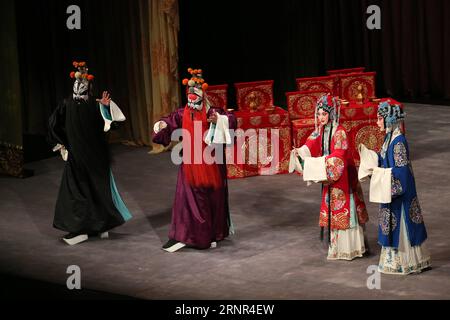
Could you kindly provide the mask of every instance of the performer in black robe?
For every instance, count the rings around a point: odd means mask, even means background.
[[[116,121],[124,121],[125,117],[106,91],[103,94],[102,99],[95,99],[91,94],[93,76],[88,74],[85,62],[74,62],[74,66],[79,71],[71,73],[71,77],[75,79],[72,96],[61,103],[50,117],[48,140],[52,145],[56,145],[53,150],[60,151],[63,158],[66,162],[55,210],[53,227],[70,233],[62,238],[67,243],[71,245],[87,240],[90,235],[98,235],[102,238],[108,237],[107,231],[122,224],[132,217],[117,191],[110,165],[110,158],[107,140],[105,134]]]

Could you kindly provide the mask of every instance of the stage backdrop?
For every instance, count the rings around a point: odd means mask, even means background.
[[[379,96],[393,96],[400,100],[450,99],[450,10],[450,0],[316,0],[242,1],[238,0],[220,1],[197,0],[193,1],[180,1],[180,71],[184,76],[186,67],[204,68],[206,80],[211,84],[216,84],[275,79],[275,100],[277,104],[285,105],[285,92],[295,90],[295,78],[324,75],[328,69],[363,66],[369,70],[377,72],[377,87]],[[381,30],[370,30],[366,28],[367,7],[374,4],[381,8]],[[235,105],[235,95],[231,88],[230,103]]]
[[[49,149],[44,139],[48,117],[59,101],[71,93],[71,80],[68,76],[72,60],[80,59],[88,61],[99,91],[109,89],[129,119],[114,138],[138,145],[150,145],[151,124],[161,115],[179,107],[180,75],[185,78],[187,66],[203,68],[209,84],[275,79],[275,103],[285,106],[285,92],[295,90],[295,77],[323,75],[329,69],[363,66],[378,73],[377,80],[378,96],[391,95],[401,101],[427,99],[450,99],[450,18],[450,0],[316,0],[312,1],[286,0],[267,2],[250,0],[208,1],[144,0],[46,0],[34,1],[18,0],[13,3],[16,10],[2,10],[2,14],[9,13],[15,17],[6,17],[2,23],[3,36],[7,35],[7,41],[0,47],[2,59],[11,54],[12,44],[17,43],[19,70],[11,70],[15,75],[4,77],[12,85],[18,73],[20,85],[14,87],[14,106],[21,105],[21,121],[14,128],[22,127],[24,150],[27,161],[42,158]],[[373,3],[381,7],[382,29],[373,31],[366,28],[366,8]],[[74,4],[81,8],[81,30],[68,30],[66,26],[67,7]],[[1,116],[0,125],[4,128],[13,123]],[[229,96],[231,105],[236,104],[232,85]],[[14,69],[14,58],[6,63]],[[20,138],[14,143],[20,146]],[[3,104],[4,108],[13,104]]]
[[[50,0],[28,1],[21,0],[15,2],[20,74],[22,92],[24,145],[25,155],[28,161],[43,158],[50,150],[44,139],[48,117],[59,101],[71,94],[73,81],[68,75],[73,69],[71,64],[73,60],[88,62],[89,70],[95,77],[95,87],[98,92],[109,89],[113,99],[124,110],[127,120],[120,130],[113,133],[112,140],[123,141],[136,145],[151,145],[151,135],[154,121],[179,106],[178,53],[178,0],[134,0],[130,1],[118,0]],[[66,12],[69,5],[78,5],[81,10],[81,30],[69,30],[66,26],[66,21],[69,16]]]
[[[3,91],[0,95],[0,174],[6,174],[21,177],[24,175],[23,168],[24,158],[23,154],[22,125],[22,112],[19,67],[15,27],[14,0],[5,0],[0,2],[0,42],[1,44],[0,57],[1,70],[0,75],[0,87]]]

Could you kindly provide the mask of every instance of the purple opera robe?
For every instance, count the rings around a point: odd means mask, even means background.
[[[169,234],[169,238],[183,243],[189,246],[201,249],[206,249],[210,247],[212,242],[220,241],[229,236],[231,223],[228,200],[227,169],[225,161],[225,145],[223,151],[223,164],[218,164],[219,169],[223,182],[223,187],[218,189],[194,187],[190,185],[185,177],[183,169],[183,165],[179,165],[175,197],[172,212],[172,219]],[[174,130],[182,128],[184,107],[183,107],[165,117],[161,118],[168,126],[154,135],[153,142],[167,146],[171,143],[171,135]],[[236,119],[233,113],[229,113],[217,108],[209,108],[207,115],[208,119],[215,112],[228,117],[228,121],[229,129],[236,129],[237,124]]]

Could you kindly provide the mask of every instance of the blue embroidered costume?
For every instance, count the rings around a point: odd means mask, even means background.
[[[396,274],[406,274],[418,272],[431,266],[430,257],[424,245],[427,235],[419,202],[416,191],[415,181],[411,164],[408,145],[405,137],[401,131],[399,123],[405,117],[399,106],[384,102],[379,105],[378,115],[384,118],[386,133],[385,141],[379,155],[379,168],[391,168],[391,190],[392,198],[391,203],[381,204],[379,212],[378,242],[382,247],[379,265],[379,271],[383,273]]]

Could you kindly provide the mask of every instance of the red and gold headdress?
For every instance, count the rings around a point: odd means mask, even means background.
[[[328,113],[331,121],[332,121],[335,126],[339,125],[340,111],[341,106],[339,100],[335,97],[329,94],[327,94],[322,96],[317,100],[315,114],[315,125],[317,130],[317,119],[318,109],[322,109]]]

